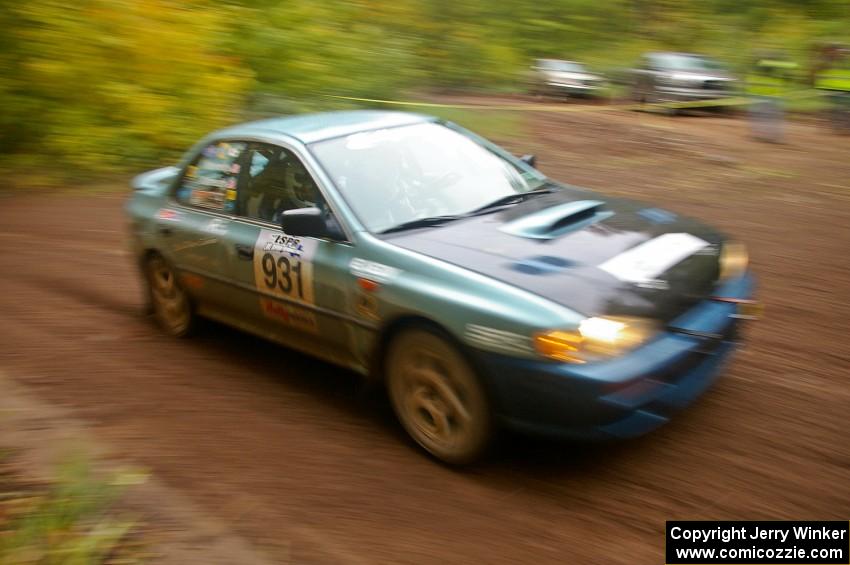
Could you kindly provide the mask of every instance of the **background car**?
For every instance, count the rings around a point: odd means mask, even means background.
[[[483,454],[501,426],[586,440],[637,436],[658,427],[707,389],[733,350],[739,322],[753,289],[745,252],[714,229],[670,212],[556,183],[520,159],[459,126],[427,116],[397,112],[359,111],[296,116],[243,124],[211,134],[188,152],[180,164],[138,176],[129,205],[133,246],[157,320],[172,336],[188,335],[198,315],[211,318],[385,382],[395,412],[408,434],[433,456],[455,465],[473,461]]]
[[[541,95],[576,97],[596,97],[604,95],[605,79],[600,75],[591,72],[582,64],[578,62],[554,59],[537,59],[531,68],[530,85],[530,93]]]
[[[706,56],[689,53],[665,52],[652,52],[644,55],[638,67],[633,70],[632,96],[634,100],[643,103],[676,102],[707,100],[723,98],[734,94],[739,88],[738,80],[730,74],[722,64]]]

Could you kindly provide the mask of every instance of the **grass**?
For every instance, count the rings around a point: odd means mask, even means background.
[[[383,105],[376,103],[364,103],[323,99],[308,105],[280,97],[269,97],[246,115],[244,119],[265,117],[293,112],[370,107],[418,112],[434,115],[457,123],[483,136],[503,143],[525,138],[526,115],[521,111],[508,111],[485,109]],[[62,170],[46,165],[40,159],[7,156],[0,159],[0,173],[7,181],[0,186],[0,195],[43,190],[51,191],[61,188],[67,193],[98,194],[127,190],[127,180],[131,174],[114,174],[112,178],[94,177],[89,181],[82,180],[81,172]],[[813,88],[793,92],[785,104],[785,109],[789,114],[810,115],[821,113],[829,108],[829,101]],[[608,93],[608,102],[615,105],[630,105],[628,85],[613,82]],[[511,89],[485,90],[488,94],[502,93]],[[744,103],[737,106],[746,108]]]
[[[8,470],[9,453],[3,453],[0,457],[0,563],[4,565],[19,564],[71,565],[110,563],[139,564],[142,558],[128,541],[128,535],[134,527],[134,522],[115,518],[113,514],[113,506],[124,485],[137,481],[137,475],[118,475],[111,482],[95,478],[87,461],[81,458],[74,459],[61,466],[54,481],[47,485],[24,484]]]
[[[437,116],[443,119],[451,121],[487,138],[506,140],[517,138],[522,136],[524,129],[524,117],[518,112],[491,110],[440,108],[423,108],[424,113]]]

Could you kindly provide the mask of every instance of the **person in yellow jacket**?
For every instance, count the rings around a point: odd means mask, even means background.
[[[752,99],[750,106],[751,130],[754,137],[759,140],[776,143],[784,142],[784,98],[791,86],[796,65],[792,62],[779,59],[759,59],[746,78],[746,92]]]
[[[844,58],[838,57],[829,67],[819,71],[815,78],[815,88],[825,93],[830,103],[830,120],[836,132],[850,135],[850,54],[850,50],[843,49]]]

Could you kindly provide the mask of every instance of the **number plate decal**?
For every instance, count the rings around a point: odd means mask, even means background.
[[[260,293],[272,294],[296,301],[310,304],[314,304],[313,273],[313,259],[318,242],[313,239],[290,236],[278,231],[262,229],[256,242],[253,261],[255,284]]]

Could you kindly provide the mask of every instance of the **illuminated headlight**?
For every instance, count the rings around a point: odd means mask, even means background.
[[[719,261],[720,267],[720,280],[726,280],[740,276],[745,272],[748,266],[749,259],[747,249],[743,244],[735,242],[727,242],[722,245]]]
[[[535,348],[540,355],[555,360],[572,363],[585,363],[621,355],[645,342],[658,331],[657,323],[648,319],[632,317],[591,317],[581,321],[575,330],[553,330],[539,333],[534,336]]]

